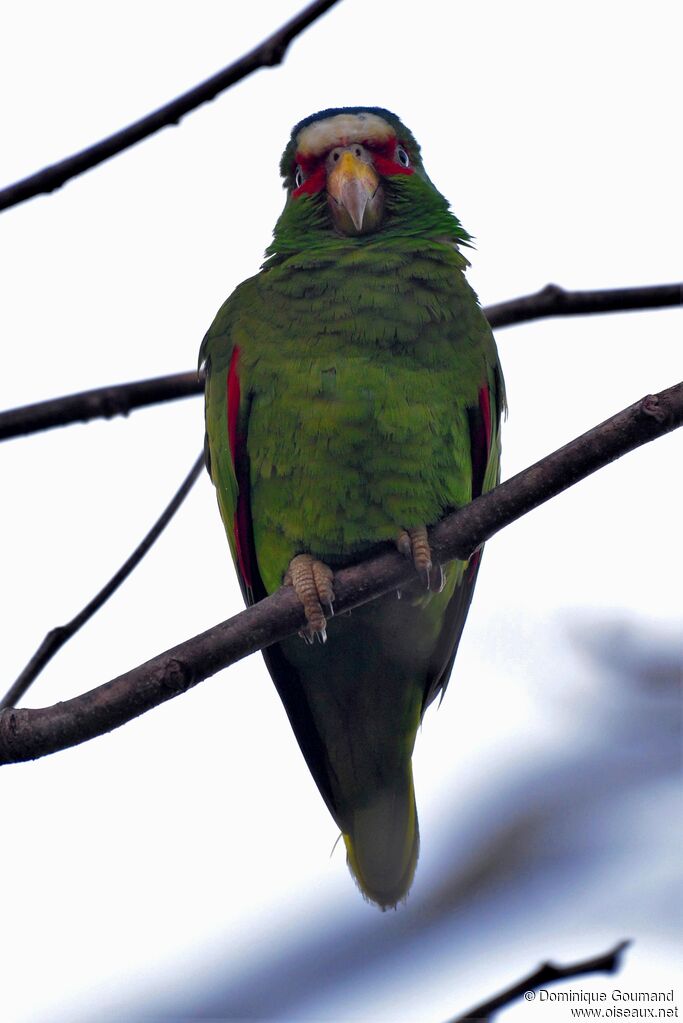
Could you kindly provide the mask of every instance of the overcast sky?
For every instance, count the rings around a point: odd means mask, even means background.
[[[429,918],[443,866],[495,847],[493,818],[521,827],[520,793],[544,806],[546,775],[562,793],[581,770],[626,784],[616,803],[610,786],[582,803],[585,873],[575,877],[541,828],[528,861],[558,899],[523,911],[484,885],[487,930],[475,900],[464,914],[456,957],[432,934],[428,963],[411,956],[376,969],[270,1015],[279,1019],[443,1019],[522,975],[541,959],[592,956],[623,936],[637,939],[621,986],[672,986],[675,940],[664,923],[662,885],[671,883],[672,776],[655,770],[636,739],[641,719],[656,729],[676,715],[621,697],[620,682],[638,674],[630,659],[620,675],[603,665],[620,650],[675,650],[680,599],[680,438],[669,436],[626,457],[508,529],[489,544],[468,628],[444,705],[428,713],[414,757],[423,849],[409,905],[385,916],[363,902],[349,877],[333,824],[310,778],[259,655],[108,736],[44,760],[2,769],[2,1000],[6,1023],[71,1019],[78,1006],[112,1007],[221,974],[232,977],[299,939],[311,923],[365,935],[404,934]],[[469,278],[485,305],[535,290],[552,280],[572,289],[660,283],[680,279],[680,9],[673,3],[399,2],[345,0],[292,46],[283,68],[261,71],[183,121],[58,191],[2,214],[0,237],[0,407],[194,367],[202,335],[233,286],[257,270],[283,200],[277,165],[293,124],[317,108],[364,103],[395,109],[421,142],[426,169],[476,241]],[[123,561],[177,487],[203,444],[202,401],[194,399],[2,444],[2,687],[8,687],[47,630],[72,616]],[[5,1],[0,45],[0,186],[113,132],[213,73],[260,40],[301,6],[296,2],[59,4]],[[681,312],[667,311],[534,323],[498,333],[511,410],[503,437],[506,477],[644,395],[680,379]],[[49,666],[24,703],[40,707],[85,691],[238,611],[241,601],[210,482],[203,477],[177,518],[123,590]],[[633,731],[624,742],[613,725],[623,712]],[[540,1021],[524,1003],[505,1018]],[[623,829],[600,831],[611,813]]]

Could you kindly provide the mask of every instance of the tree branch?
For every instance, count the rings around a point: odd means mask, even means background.
[[[105,733],[186,690],[234,662],[297,631],[303,624],[302,608],[291,587],[281,587],[276,593],[232,618],[159,655],[98,688],[49,708],[0,711],[0,763],[12,763],[35,758],[72,746]],[[438,523],[428,534],[437,561],[469,557],[473,550],[509,523],[625,453],[683,424],[683,382],[666,390],[644,398]],[[393,549],[335,573],[336,613],[347,611],[376,597],[407,585],[416,578],[412,565]]]
[[[26,435],[76,422],[100,418],[110,418],[121,415],[126,416],[135,409],[199,394],[203,392],[203,378],[196,370],[144,380],[93,389],[8,410],[0,413],[0,441]]]
[[[204,454],[198,458],[180,487],[155,523],[129,557],[106,584],[79,613],[66,624],[52,629],[46,636],[14,683],[0,702],[0,710],[16,706],[38,675],[61,648],[103,605],[116,591],[136,567],[167,526],[189,493],[199,476],[204,464]]]
[[[561,980],[596,973],[615,973],[620,969],[622,956],[631,941],[622,941],[610,951],[599,956],[564,966],[558,966],[548,961],[529,975],[488,1001],[481,1004],[463,1015],[453,1018],[449,1023],[488,1023],[494,1013],[515,1001],[523,995],[530,1001],[534,1001],[535,997],[532,993],[545,986]]]
[[[210,78],[153,112],[86,149],[0,190],[0,210],[7,209],[37,195],[54,191],[69,180],[120,153],[165,127],[178,124],[183,116],[199,107],[260,68],[271,67],[281,63],[290,44],[294,39],[335,4],[339,0],[316,0],[251,51]]]
[[[486,307],[485,312],[493,329],[544,318],[632,311],[683,305],[683,282],[670,284],[610,289],[568,291],[555,284],[549,284],[539,292]]]
[[[140,381],[94,389],[0,412],[0,441],[80,421],[124,415],[137,408],[200,394],[203,390],[203,376],[192,371]],[[641,309],[659,308],[680,305],[683,284],[675,283],[634,288],[581,291],[567,291],[552,283],[536,293],[483,308],[493,329],[546,317],[581,315]]]

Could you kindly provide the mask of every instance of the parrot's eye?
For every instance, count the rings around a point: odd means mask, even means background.
[[[396,151],[396,157],[399,163],[404,167],[408,167],[410,164],[410,160],[409,156],[407,152],[403,147],[399,145]]]
[[[298,164],[295,170],[294,180],[295,186],[298,189],[303,185],[304,181],[304,175],[301,168]]]

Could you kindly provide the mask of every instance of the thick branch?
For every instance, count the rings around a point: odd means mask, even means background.
[[[565,979],[572,978],[594,973],[615,973],[620,969],[622,954],[629,945],[630,941],[622,941],[612,950],[599,956],[564,966],[560,966],[547,962],[526,977],[488,1001],[451,1020],[450,1023],[487,1023],[496,1012],[524,995],[528,1001],[534,1001],[534,992],[547,985]]]
[[[16,706],[38,675],[67,641],[73,637],[116,591],[129,576],[156,541],[173,517],[189,493],[199,476],[204,464],[204,455],[201,454],[167,506],[149,531],[124,563],[97,594],[65,625],[55,627],[48,633],[12,686],[0,701],[0,710]]]
[[[197,86],[132,124],[86,149],[0,190],[0,210],[9,208],[37,195],[54,191],[69,180],[118,154],[167,126],[177,125],[183,116],[209,101],[258,69],[277,65],[281,63],[290,44],[295,38],[335,4],[339,0],[315,0],[255,48],[232,64]]]
[[[184,691],[232,663],[297,631],[303,624],[302,608],[291,588],[286,587],[229,620],[177,646],[105,684],[71,700],[43,709],[8,709],[0,712],[0,764],[37,758],[101,735]],[[683,424],[683,382],[664,391],[647,396],[442,521],[429,532],[435,557],[444,562],[455,557],[465,558],[501,528],[623,454]],[[336,612],[343,612],[407,584],[416,578],[411,564],[391,549],[364,562],[339,571],[335,576]]]
[[[100,388],[0,412],[0,441],[79,421],[125,415],[136,408],[199,394],[203,389],[203,378],[194,371],[140,381]],[[667,284],[634,288],[567,292],[555,285],[549,285],[537,293],[486,307],[484,311],[492,327],[496,329],[544,317],[578,315],[681,305],[682,284]]]

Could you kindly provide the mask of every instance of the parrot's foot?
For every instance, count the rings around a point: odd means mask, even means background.
[[[299,633],[307,642],[312,643],[316,635],[321,642],[326,642],[326,618],[321,605],[327,606],[330,617],[334,614],[332,606],[335,598],[332,582],[334,573],[326,564],[314,558],[309,554],[300,554],[293,558],[285,575],[284,580],[285,585],[292,585],[303,606],[307,622],[307,628]]]
[[[445,581],[443,570],[439,564],[433,564],[431,550],[425,525],[400,530],[396,543],[397,548],[401,554],[411,559],[417,572],[425,578],[427,589],[438,593],[442,591]]]

